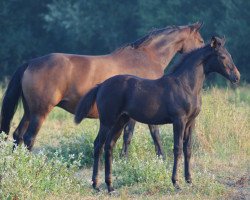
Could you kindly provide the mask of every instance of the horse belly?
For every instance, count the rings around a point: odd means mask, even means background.
[[[152,102],[148,104],[147,103],[146,99],[144,102],[137,103],[130,107],[129,107],[127,111],[129,116],[135,120],[142,123],[151,124],[161,124],[170,123],[171,119],[167,116],[166,112],[164,112],[165,109],[160,105],[162,104],[155,103],[157,104],[152,103]]]

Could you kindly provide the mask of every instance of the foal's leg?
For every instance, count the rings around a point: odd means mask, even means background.
[[[93,168],[92,183],[93,181],[92,185],[94,189],[99,190],[98,185],[98,180],[100,164],[100,158],[102,154],[103,150],[104,144],[106,140],[107,135],[109,131],[109,129],[100,123],[100,126],[98,134],[94,142],[94,163]]]
[[[157,156],[162,156],[164,161],[166,159],[163,149],[161,142],[159,131],[159,126],[155,125],[148,125],[148,126],[150,130],[151,135],[153,139],[155,147],[155,149]]]
[[[183,148],[183,140],[185,127],[186,123],[185,120],[181,119],[177,119],[173,124],[174,136],[174,163],[172,175],[172,182],[174,186],[176,189],[180,189],[180,188],[178,184],[178,169],[179,161],[181,157]]]
[[[195,121],[192,121],[190,125],[186,128],[184,136],[183,146],[184,158],[185,175],[185,178],[187,183],[191,183],[192,181],[190,169],[190,165],[191,151],[191,144],[192,136],[192,132],[194,129],[195,125]]]
[[[27,146],[28,150],[32,150],[32,148],[34,144],[36,136],[41,127],[41,126],[45,119],[47,114],[46,115],[36,114],[31,114],[30,118],[30,122],[28,128],[23,137],[24,141],[24,144]]]
[[[116,143],[117,140],[120,136],[123,128],[125,124],[129,121],[129,117],[125,115],[120,117],[117,123],[113,126],[108,135],[108,137],[105,144],[105,181],[107,185],[108,189],[108,193],[109,192],[115,191],[114,190],[112,186],[112,177],[111,173],[112,169],[112,160],[113,148]]]
[[[128,157],[128,147],[130,144],[133,134],[136,121],[132,119],[131,118],[125,127],[124,130],[123,141],[123,145],[121,153],[122,158],[123,156]]]

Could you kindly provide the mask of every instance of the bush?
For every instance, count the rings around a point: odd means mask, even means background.
[[[116,178],[119,185],[125,185],[130,186],[134,184],[140,183],[151,184],[160,183],[164,185],[167,183],[168,187],[172,184],[170,183],[171,177],[171,170],[166,173],[167,168],[166,164],[162,159],[155,156],[149,159],[141,159],[137,157],[139,156],[133,156],[128,160],[124,159],[120,159],[114,160],[114,168],[113,173]]]
[[[1,135],[0,144],[0,199],[44,199],[45,196],[53,194],[58,194],[62,195],[67,193],[81,192],[82,185],[80,183],[74,176],[75,173],[78,167],[76,162],[70,165],[64,162],[55,155],[54,158],[48,159],[46,155],[42,151],[37,154],[29,153],[27,149],[23,146],[18,147],[15,151],[12,150],[13,145],[13,141],[4,141],[4,134]]]
[[[65,137],[60,139],[59,141],[59,145],[55,147],[51,146],[46,146],[45,148],[45,152],[48,157],[52,159],[56,156],[55,155],[69,165],[75,163],[73,162],[77,162],[80,168],[81,167],[88,166],[88,167],[92,165],[93,161],[93,140],[91,136],[86,134],[87,135],[74,135],[69,138]]]

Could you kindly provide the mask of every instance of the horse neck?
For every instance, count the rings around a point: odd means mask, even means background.
[[[170,34],[160,34],[159,36],[155,37],[146,45],[144,45],[138,49],[139,51],[143,50],[147,56],[151,59],[153,59],[155,63],[158,63],[161,67],[164,72],[165,69],[168,65],[177,52],[181,50],[182,46],[182,41],[184,41],[187,36],[187,34],[183,32],[185,31],[183,30],[177,30]]]
[[[182,82],[185,87],[188,87],[190,91],[192,91],[196,93],[198,93],[201,91],[206,74],[207,68],[206,70],[207,64],[206,66],[207,61],[212,54],[212,48],[208,45],[204,47],[196,50],[187,55],[176,69],[170,76],[173,76],[177,78]]]

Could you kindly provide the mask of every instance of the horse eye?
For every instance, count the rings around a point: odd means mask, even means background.
[[[220,56],[221,59],[225,59],[227,57],[223,56]]]

